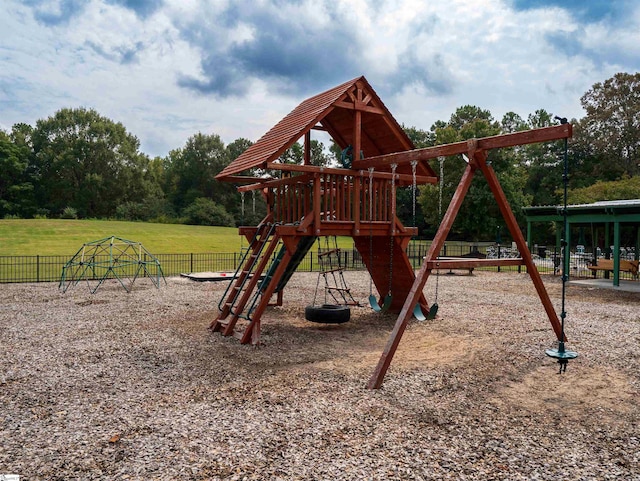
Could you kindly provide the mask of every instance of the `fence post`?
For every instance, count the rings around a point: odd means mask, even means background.
[[[498,259],[500,259],[501,251],[501,246],[498,242],[497,249],[497,253]],[[498,265],[497,268],[497,272],[501,272],[501,266]]]
[[[41,256],[37,255],[37,261],[36,278],[36,282],[40,282],[40,257]]]
[[[193,265],[193,253],[190,253],[190,273],[192,273],[194,272]]]

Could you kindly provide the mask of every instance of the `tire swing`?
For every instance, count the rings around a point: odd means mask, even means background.
[[[314,297],[313,304],[305,308],[305,319],[311,322],[323,324],[342,324],[350,321],[350,309],[347,304],[349,298],[353,299],[348,288],[344,280],[340,258],[340,251],[337,245],[337,241],[334,235],[334,248],[329,250],[328,237],[326,237],[326,243],[327,247],[325,252],[321,252],[320,245],[320,240],[318,237],[318,255],[320,266]],[[316,301],[321,277],[325,279],[325,293],[324,304],[316,305]],[[327,303],[327,296],[329,293],[337,304],[331,304]],[[344,305],[339,304],[334,292],[337,292],[342,298]],[[335,287],[329,286],[328,275],[335,281]],[[337,264],[335,267],[333,261],[333,256],[337,257]],[[336,272],[338,276],[336,281]]]

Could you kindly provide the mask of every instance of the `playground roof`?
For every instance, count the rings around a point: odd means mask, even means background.
[[[260,139],[220,172],[215,178],[221,179],[255,168],[266,168],[268,162],[274,162],[292,145],[312,129],[325,130],[342,149],[353,143],[355,110],[361,111],[361,149],[365,157],[369,157],[414,149],[414,145],[402,128],[387,109],[365,78],[361,76],[305,100],[279,122]],[[437,176],[426,162],[420,162],[417,171],[419,175]],[[398,173],[411,173],[410,167],[406,165],[398,167]],[[377,170],[391,170],[388,166]]]
[[[617,219],[627,221],[635,221],[640,220],[640,199],[628,199],[626,200],[600,201],[587,204],[575,204],[567,206],[567,213],[570,219],[577,221],[588,222],[598,222],[609,221],[613,222]],[[533,221],[542,220],[547,221],[551,220],[558,221],[562,220],[562,206],[533,206],[523,208],[528,221]]]

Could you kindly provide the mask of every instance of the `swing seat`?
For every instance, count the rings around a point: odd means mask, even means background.
[[[438,307],[439,307],[437,303],[434,303],[430,308],[428,313],[426,317],[427,320],[434,320],[436,317],[438,311]]]
[[[384,305],[380,306],[377,299],[375,295],[371,294],[369,297],[369,302],[372,309],[376,312],[386,312],[390,308],[392,301],[392,297],[389,293],[384,299],[383,304]]]
[[[416,305],[413,310],[413,316],[419,321],[423,321],[427,320],[427,318],[422,311],[420,304],[416,304]]]

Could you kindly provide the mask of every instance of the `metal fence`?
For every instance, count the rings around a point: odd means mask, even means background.
[[[0,283],[43,282],[59,282],[63,267],[71,256],[54,255],[48,256],[36,255],[34,256],[0,256]],[[175,276],[184,273],[207,272],[234,272],[242,258],[242,252],[222,253],[157,254],[165,276]],[[517,251],[512,245],[497,245],[493,243],[456,243],[445,243],[439,255],[444,257],[483,256],[490,258],[520,257]],[[561,260],[560,252],[552,248],[548,249],[544,246],[534,246],[532,252],[536,266],[542,274],[560,274]],[[580,250],[570,252],[571,277],[592,277],[593,273],[587,267],[593,256]],[[415,269],[420,268],[430,245],[430,241],[411,241],[406,252]],[[355,248],[341,250],[341,264],[345,270],[364,270],[364,265],[361,256]],[[303,272],[317,272],[319,267],[317,251],[313,250],[303,259],[297,270]],[[485,267],[476,269],[483,270],[523,272],[527,269],[523,266],[510,266],[508,267]],[[620,279],[634,279],[633,275],[628,272],[620,272]],[[597,277],[609,277],[609,273],[598,270]]]

